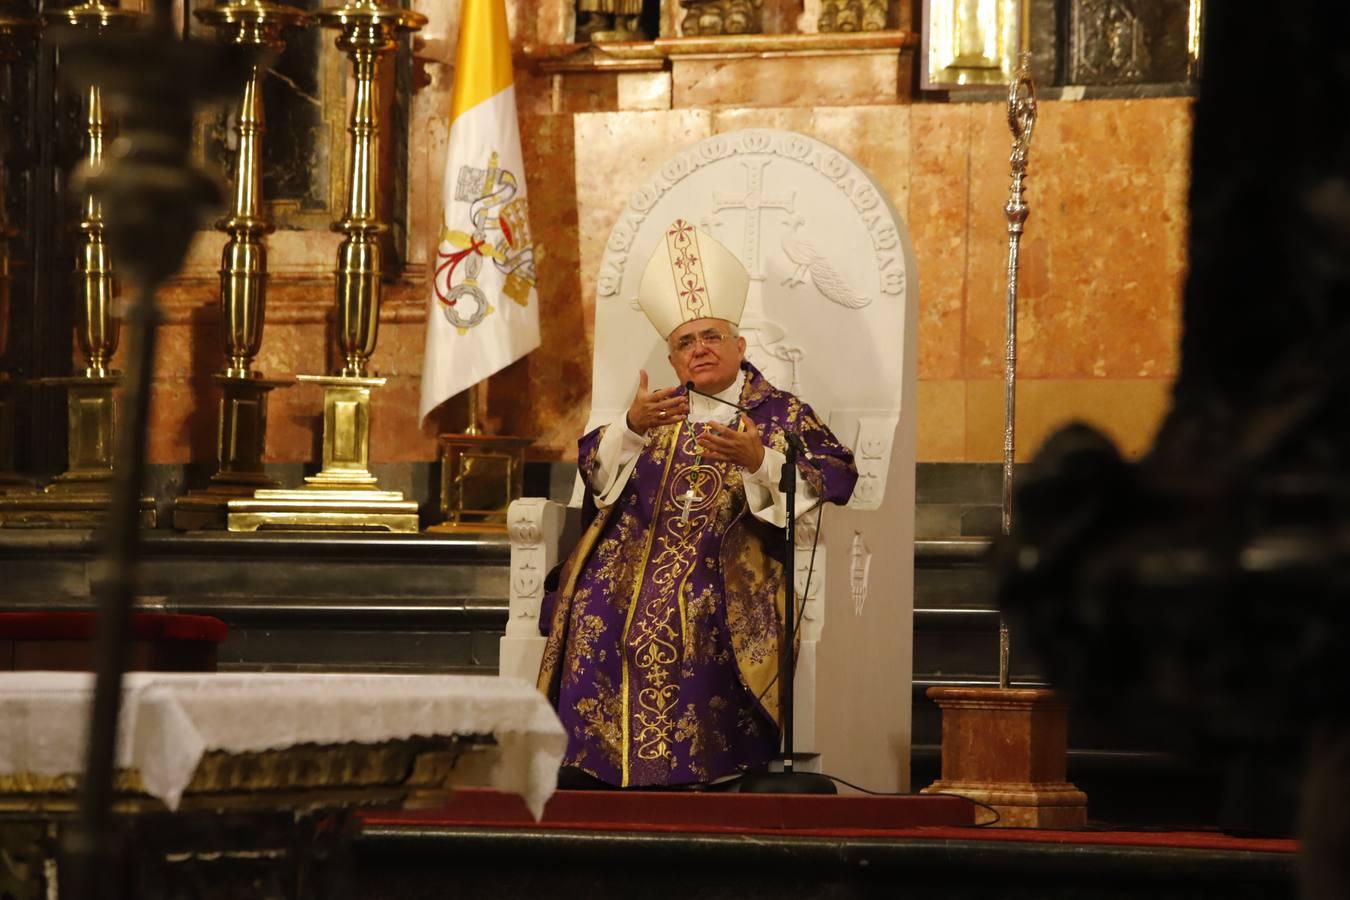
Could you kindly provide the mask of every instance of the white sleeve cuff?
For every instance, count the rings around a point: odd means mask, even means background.
[[[755,472],[745,474],[743,478],[748,508],[754,517],[766,523],[780,528],[786,525],[786,498],[779,489],[782,468],[786,463],[785,455],[773,448],[766,447],[763,462]],[[816,505],[818,498],[808,482],[799,476],[796,484],[795,513],[798,518]]]
[[[591,487],[599,506],[604,507],[611,505],[617,499],[635,467],[638,458],[647,441],[647,436],[635,434],[626,426],[626,416],[622,416],[607,427],[596,450],[596,462]]]
[[[610,429],[618,431],[622,438],[621,447],[622,451],[638,454],[646,445],[649,439],[649,435],[639,435],[627,427],[626,415],[613,424]]]
[[[759,468],[752,473],[747,472],[745,476],[748,481],[767,487],[776,487],[781,476],[781,471],[785,461],[785,457],[779,450],[765,446],[764,454]]]

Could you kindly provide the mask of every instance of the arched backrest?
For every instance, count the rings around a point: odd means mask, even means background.
[[[653,387],[674,384],[664,344],[635,303],[644,265],[670,222],[679,217],[694,222],[738,254],[752,276],[741,331],[747,340],[749,358],[773,383],[807,400],[857,456],[860,478],[850,508],[873,511],[882,505],[907,383],[915,377],[917,280],[912,248],[905,224],[875,179],[845,154],[810,136],[782,130],[749,129],[715,135],[674,153],[630,198],[608,238],[597,281],[592,407],[586,431],[615,420],[630,404],[641,367],[648,371]]]

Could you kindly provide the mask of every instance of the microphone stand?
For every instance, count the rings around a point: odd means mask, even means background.
[[[818,754],[796,754],[794,748],[794,719],[796,643],[795,637],[796,609],[794,574],[797,461],[799,452],[806,456],[800,436],[793,432],[785,431],[787,442],[785,461],[780,474],[779,488],[785,497],[786,523],[784,530],[783,585],[784,589],[784,642],[779,657],[779,679],[781,686],[782,751],[780,755],[782,771],[748,772],[741,780],[738,790],[742,793],[806,794],[837,794],[837,789],[829,778],[818,773],[795,771],[794,762],[814,759]],[[734,403],[696,389],[691,381],[684,384],[687,391],[731,406],[748,415],[749,410]],[[818,464],[808,458],[808,463],[818,468]]]

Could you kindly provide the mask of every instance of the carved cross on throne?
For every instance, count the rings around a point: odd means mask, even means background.
[[[729,194],[714,191],[714,213],[705,220],[705,226],[717,222],[717,213],[730,209],[742,209],[746,211],[743,229],[743,259],[752,280],[762,281],[765,277],[761,267],[760,248],[762,229],[762,212],[767,209],[778,209],[790,213],[794,212],[795,191],[791,191],[782,197],[766,196],[763,189],[764,170],[771,160],[764,158],[751,158],[740,161],[747,171],[747,190],[740,194]]]
[[[747,341],[747,358],[773,382],[787,386],[794,391],[799,390],[795,360],[784,356],[783,352],[800,354],[799,350],[774,346],[785,337],[785,331],[779,323],[770,319],[765,310],[761,287],[766,277],[762,267],[761,248],[763,225],[762,215],[767,210],[779,210],[795,216],[796,191],[788,191],[783,195],[770,195],[765,192],[764,177],[770,158],[753,156],[739,161],[746,171],[746,190],[742,193],[713,192],[713,210],[702,222],[705,228],[720,223],[719,213],[728,210],[745,210],[741,256],[752,281],[741,323],[742,331]]]

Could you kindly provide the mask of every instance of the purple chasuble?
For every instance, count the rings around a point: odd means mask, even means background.
[[[703,783],[767,762],[779,748],[777,663],[781,634],[783,532],[758,520],[749,512],[739,466],[702,460],[696,441],[708,424],[682,421],[653,430],[618,501],[598,512],[587,494],[588,525],[578,546],[559,569],[559,585],[545,596],[540,628],[549,636],[539,683],[555,703],[569,738],[564,762],[615,786],[646,786]],[[804,402],[771,386],[749,363],[741,363],[748,374],[741,398],[767,446],[786,450],[785,428],[798,432],[820,470],[799,462],[799,474],[824,502],[846,503],[857,477],[851,452],[839,443]],[[580,439],[579,467],[589,484],[603,427]]]

